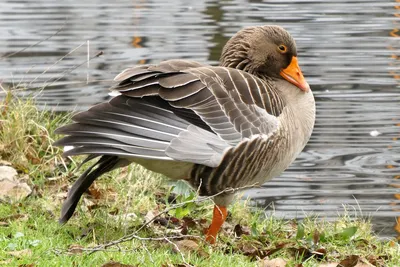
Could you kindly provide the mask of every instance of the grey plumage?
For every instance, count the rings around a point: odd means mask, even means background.
[[[122,94],[106,103],[102,103],[74,116],[75,123],[59,128],[56,133],[68,135],[55,143],[60,146],[73,145],[73,149],[66,152],[65,155],[87,154],[92,159],[101,155],[100,160],[82,174],[72,188],[64,205],[60,221],[65,222],[70,218],[82,194],[98,176],[115,168],[136,162],[154,171],[162,173],[174,179],[185,179],[203,195],[213,195],[229,187],[238,187],[256,183],[260,184],[282,172],[295,158],[308,141],[313,127],[315,114],[314,100],[311,92],[305,93],[295,86],[281,78],[275,71],[287,67],[291,61],[286,59],[297,55],[293,41],[286,31],[269,26],[248,28],[238,33],[225,47],[221,61],[222,66],[215,67],[185,60],[169,60],[156,65],[146,65],[129,68],[125,70],[115,78],[116,84],[112,89]],[[289,53],[280,59],[279,51],[268,51],[270,56],[264,56],[263,51],[259,51],[260,41],[254,37],[270,37],[271,41],[264,41],[269,48],[275,40],[279,40],[280,35],[288,43]],[[221,196],[215,200],[227,205],[231,200],[231,196]],[[173,171],[163,162],[174,162]]]

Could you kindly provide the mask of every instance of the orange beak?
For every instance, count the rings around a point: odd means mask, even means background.
[[[298,58],[294,56],[291,61],[288,67],[284,69],[281,70],[280,74],[284,79],[300,88],[302,91],[307,92],[311,89],[309,85],[306,81],[304,77],[298,64]]]

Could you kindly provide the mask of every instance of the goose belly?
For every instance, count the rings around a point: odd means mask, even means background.
[[[260,137],[240,144],[226,153],[220,165],[215,168],[197,164],[193,168],[190,175],[190,181],[193,187],[197,188],[201,195],[213,195],[230,188],[236,188],[253,185],[260,185],[283,172],[292,162],[300,151],[290,151],[287,147],[287,143],[286,138],[264,138]]]

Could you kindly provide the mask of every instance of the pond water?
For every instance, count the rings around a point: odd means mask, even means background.
[[[301,218],[316,213],[320,218],[333,219],[347,210],[351,215],[371,217],[377,232],[384,237],[400,236],[400,124],[400,59],[400,30],[400,0],[319,1],[297,0],[232,0],[226,1],[150,0],[88,1],[68,0],[64,1],[42,0],[3,0],[0,9],[0,78],[3,88],[11,87],[22,96],[33,95],[41,107],[56,110],[78,110],[107,99],[107,90],[116,74],[128,66],[176,58],[183,58],[217,64],[221,49],[228,38],[244,26],[266,24],[278,24],[289,30],[297,41],[300,65],[315,94],[317,105],[317,119],[314,132],[306,149],[287,171],[261,188],[250,190],[248,194],[269,213],[286,218]],[[99,51],[103,51],[103,56],[95,57]],[[92,59],[87,63],[88,56]]]

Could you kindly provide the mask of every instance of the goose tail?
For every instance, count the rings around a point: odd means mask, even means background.
[[[103,174],[108,172],[114,169],[128,165],[130,163],[128,160],[120,158],[117,156],[105,155],[100,157],[100,159],[88,168],[78,179],[71,188],[68,193],[67,198],[63,204],[59,221],[62,224],[66,223],[70,219],[73,214],[82,195],[90,186],[94,180]]]

